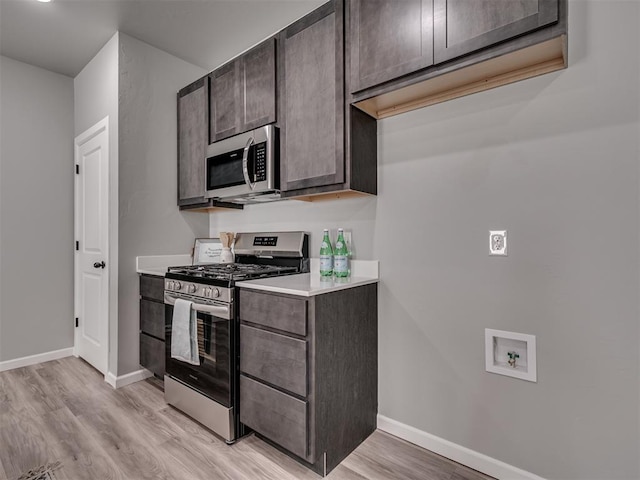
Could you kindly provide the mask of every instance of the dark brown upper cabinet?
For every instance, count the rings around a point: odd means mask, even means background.
[[[210,76],[210,94],[209,98],[211,117],[209,135],[209,142],[212,143],[276,121],[276,38],[271,38],[258,45],[247,52],[212,72]]]
[[[347,38],[350,44],[349,76],[351,80],[348,101],[373,117],[380,119],[565,68],[567,64],[567,0],[346,0],[348,4]]]
[[[281,139],[281,189],[284,197],[311,195],[322,193],[349,190],[376,194],[377,181],[376,124],[372,117],[349,106],[345,101],[344,12],[344,0],[333,0],[325,4],[285,29],[280,35],[278,58],[279,120]]]
[[[434,0],[434,53],[435,63],[440,63],[475,51],[521,35],[557,21],[559,12],[558,0]]]
[[[351,0],[349,4],[349,15],[351,66],[351,92],[356,92],[385,82],[427,67],[433,65],[433,0]]]
[[[204,197],[204,167],[205,151],[207,144],[208,113],[207,109],[208,87],[207,77],[203,77],[178,92],[178,207],[198,207],[205,206],[209,203]]]

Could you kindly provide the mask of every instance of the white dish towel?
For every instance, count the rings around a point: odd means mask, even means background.
[[[172,319],[171,350],[171,357],[193,365],[200,365],[198,344],[197,337],[197,315],[192,306],[192,302],[181,299],[176,299]]]

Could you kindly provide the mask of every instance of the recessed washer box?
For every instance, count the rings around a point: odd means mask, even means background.
[[[490,329],[485,329],[485,367],[487,372],[495,373],[522,379],[533,382],[537,382],[536,356],[536,337],[533,335]]]

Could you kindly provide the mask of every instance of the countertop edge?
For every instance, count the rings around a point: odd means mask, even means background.
[[[153,269],[148,268],[144,269],[137,269],[137,273],[139,274],[143,274],[155,276],[164,277],[166,272],[166,269]]]
[[[260,291],[286,294],[305,297],[310,297],[361,286],[378,283],[380,278],[370,277],[349,277],[348,283],[335,283],[330,280],[331,284],[323,285],[315,288],[307,284],[306,280],[301,280],[301,287],[278,285],[274,283],[290,280],[295,277],[307,276],[311,274],[303,274],[299,275],[290,275],[282,277],[272,277],[268,279],[262,279],[237,282],[236,286],[243,288]],[[270,284],[264,282],[270,279]]]

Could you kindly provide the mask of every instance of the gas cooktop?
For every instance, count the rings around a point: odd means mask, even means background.
[[[212,280],[235,281],[243,280],[294,273],[298,272],[297,267],[251,264],[234,263],[230,264],[194,265],[170,267],[167,273],[167,278],[174,278],[178,275],[197,282],[201,279],[205,280],[209,279]]]

